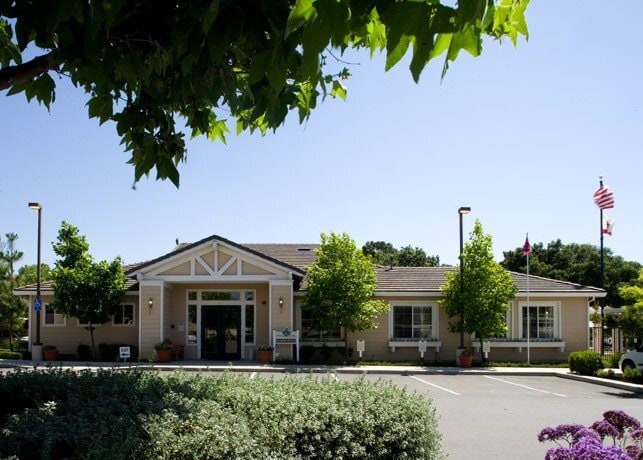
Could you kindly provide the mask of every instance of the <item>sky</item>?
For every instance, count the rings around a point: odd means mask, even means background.
[[[408,69],[408,59],[385,73],[383,55],[370,60],[367,53],[348,56],[353,77],[347,81],[347,101],[327,99],[316,108],[308,122],[301,126],[294,112],[274,135],[230,134],[225,145],[198,138],[187,143],[187,163],[180,165],[181,187],[146,177],[133,186],[133,171],[113,124],[87,119],[86,94],[57,76],[57,95],[50,112],[21,95],[7,97],[0,92],[0,234],[18,233],[18,249],[24,252],[23,264],[36,263],[37,213],[26,206],[32,200],[43,204],[42,261],[53,266],[55,256],[51,247],[63,219],[77,226],[88,239],[92,255],[99,260],[121,256],[125,263],[147,260],[171,251],[175,241],[190,242],[215,234],[239,243],[318,243],[320,232],[347,232],[360,246],[370,240],[385,240],[398,247],[412,244],[440,257],[441,263],[456,264],[459,248],[458,207],[471,206],[472,213],[464,217],[464,232],[469,233],[476,218],[493,237],[495,258],[502,261],[502,252],[522,246],[527,231],[531,242],[600,243],[599,211],[592,199],[600,177],[615,191],[615,208],[605,213],[615,221],[613,237],[606,237],[605,245],[627,260],[643,261],[641,195],[643,135],[643,61],[638,50],[643,3],[638,0],[611,2],[588,0],[581,2],[533,1],[528,9],[529,41],[521,40],[515,49],[510,42],[485,41],[483,54],[476,59],[463,52],[441,82],[441,61],[432,61],[416,85]]]

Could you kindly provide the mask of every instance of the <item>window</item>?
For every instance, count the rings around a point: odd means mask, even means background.
[[[393,308],[393,340],[403,339],[404,340],[414,339],[418,340],[423,339],[434,339],[434,320],[433,307],[429,305],[395,305]]]
[[[45,304],[44,308],[45,312],[43,319],[45,326],[66,326],[66,319],[63,313],[57,313],[53,307],[49,304]]]
[[[122,303],[117,309],[113,317],[113,325],[120,326],[129,326],[134,325],[134,303]]]
[[[197,305],[193,304],[188,304],[188,325],[187,332],[188,330],[187,341],[188,345],[197,345]]]
[[[512,337],[512,317],[513,303],[509,302],[506,313],[505,318],[505,325],[507,329],[507,332],[503,334],[493,334],[489,337],[494,341],[510,341]]]
[[[301,335],[302,341],[341,341],[342,339],[341,330],[327,331],[319,331],[314,328],[314,320],[311,311],[301,310]]]
[[[558,339],[558,316],[559,306],[552,303],[553,304],[530,304],[528,308],[525,304],[521,306],[521,330],[521,336],[523,340],[527,340],[527,332],[529,335],[529,339],[536,340],[553,340]]]
[[[245,307],[245,343],[254,343],[255,341],[254,334],[255,336],[254,308],[254,304],[247,304]]]
[[[236,301],[240,300],[240,292],[236,291],[232,291],[228,292],[224,291],[204,291],[201,293],[203,301],[220,300],[232,300]]]

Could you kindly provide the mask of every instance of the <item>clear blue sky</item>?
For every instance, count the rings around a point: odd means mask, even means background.
[[[181,165],[181,187],[177,191],[171,183],[144,179],[132,190],[133,173],[112,124],[102,125],[87,118],[84,93],[61,79],[51,113],[36,104],[27,104],[24,96],[0,97],[0,132],[2,159],[0,182],[0,233],[17,232],[25,263],[36,262],[36,213],[26,207],[29,200],[43,203],[43,262],[54,263],[51,247],[63,218],[76,225],[88,237],[93,255],[100,260],[121,255],[126,263],[153,258],[173,249],[175,237],[187,243],[215,233],[240,243],[271,242],[318,242],[320,231],[348,232],[360,245],[369,240],[386,240],[397,246],[412,244],[440,256],[442,263],[456,263],[458,250],[458,206],[472,206],[473,213],[465,218],[465,231],[470,231],[475,217],[493,237],[498,261],[503,251],[521,246],[528,231],[532,243],[561,239],[566,242],[599,244],[599,212],[592,199],[600,174],[615,191],[616,207],[606,214],[615,219],[614,235],[605,244],[627,259],[643,262],[641,192],[643,137],[643,62],[638,48],[643,2],[633,0],[610,3],[590,0],[582,2],[533,1],[527,12],[531,38],[514,49],[511,43],[486,42],[482,57],[474,58],[464,54],[452,65],[444,81],[440,82],[441,62],[436,61],[415,85],[404,62],[385,74],[382,56],[369,62],[367,53],[356,57],[362,64],[352,68],[347,102],[328,100],[320,105],[306,125],[299,125],[294,112],[277,134],[230,136],[226,146],[200,139],[188,142],[188,163]]]

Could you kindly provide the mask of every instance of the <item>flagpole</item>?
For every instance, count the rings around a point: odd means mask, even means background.
[[[604,249],[603,219],[603,210],[600,206],[600,221],[599,225],[600,237],[600,259],[601,287],[603,289],[605,289]],[[605,349],[604,351],[605,316],[604,312],[605,306],[605,297],[601,297],[600,300],[601,322],[601,341],[600,352],[603,357]],[[603,177],[599,175],[599,190],[603,185]]]
[[[527,260],[526,262],[527,266],[527,364],[530,364],[530,288],[529,267],[529,253],[526,254]]]

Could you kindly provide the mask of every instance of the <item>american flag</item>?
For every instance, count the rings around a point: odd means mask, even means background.
[[[601,185],[598,190],[594,194],[594,201],[598,207],[602,210],[612,208],[614,207],[614,194],[611,188],[608,186]]]
[[[523,246],[522,253],[520,253],[524,256],[529,254],[532,253],[532,248],[530,244],[527,235],[525,242]]]

